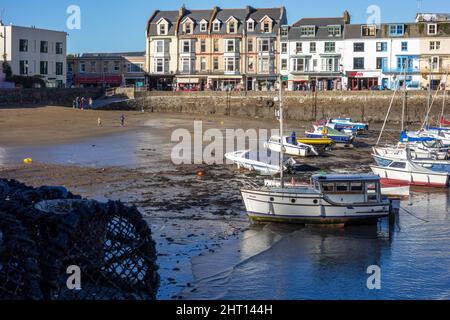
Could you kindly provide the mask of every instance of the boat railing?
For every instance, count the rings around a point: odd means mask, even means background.
[[[247,180],[242,182],[244,188],[248,188],[251,189],[260,187],[257,183],[252,181]]]

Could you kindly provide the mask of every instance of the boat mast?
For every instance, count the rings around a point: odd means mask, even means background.
[[[282,76],[280,72],[279,81],[279,112],[280,132],[280,141],[281,145],[280,152],[280,170],[281,188],[284,188],[284,143],[283,134],[284,130],[283,115],[283,111],[282,90],[282,85],[283,87]]]
[[[446,98],[446,93],[447,85],[449,70],[450,66],[448,66],[447,69],[446,76],[443,88],[443,98],[441,114],[439,121],[439,127],[442,128],[442,120],[444,117],[445,110]]]
[[[401,123],[402,121],[401,128],[402,133],[404,130],[405,111],[406,105],[406,84],[407,68],[406,70],[407,64],[407,59],[405,59],[404,68],[404,73],[403,92],[403,99],[402,112],[402,116]]]

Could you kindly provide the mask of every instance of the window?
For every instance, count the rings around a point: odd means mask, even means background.
[[[328,29],[328,36],[331,37],[337,37],[341,36],[341,26],[329,26]]]
[[[20,66],[20,75],[28,75],[28,61],[26,60],[21,60],[19,64]]]
[[[118,73],[120,70],[120,62],[116,61],[114,63],[114,70],[113,68],[114,73]]]
[[[201,59],[200,65],[200,69],[201,71],[205,71],[206,69],[206,59],[207,58],[203,57]]]
[[[254,51],[253,44],[253,39],[249,39],[248,42],[248,52],[252,52]]]
[[[236,52],[236,44],[234,39],[226,39],[225,42],[225,52]]]
[[[353,61],[353,67],[355,70],[359,70],[364,69],[364,58],[358,57],[359,58],[354,58]]]
[[[376,45],[376,51],[379,52],[386,52],[387,50],[387,42],[377,42]]]
[[[48,61],[41,61],[40,64],[40,74],[43,75],[47,75],[48,73]]]
[[[155,41],[155,47],[156,53],[163,53],[165,48],[164,44],[164,40],[159,40]]]
[[[251,56],[248,60],[248,67],[249,71],[253,71],[254,69],[254,58],[252,57]]]
[[[281,29],[281,36],[283,37],[287,37],[288,35],[288,30],[289,30],[287,26],[283,26]]]
[[[412,69],[412,59],[411,59],[407,57],[398,57],[397,60],[397,69],[400,70],[405,70],[405,66],[406,68],[407,69]]]
[[[325,51],[326,53],[330,53],[335,52],[335,42],[325,42]]]
[[[408,51],[408,42],[402,42],[401,45],[401,51]]]
[[[63,74],[63,62],[56,62],[55,71],[55,72],[57,76],[62,76]]]
[[[316,51],[316,42],[311,42],[310,45],[310,53],[315,53]]]
[[[362,36],[376,36],[376,26],[372,26],[364,25],[363,27],[362,25],[361,32]]]
[[[202,53],[206,52],[206,40],[204,39],[203,38],[200,42],[200,52]]]
[[[85,73],[86,71],[86,66],[84,62],[82,62],[81,64],[80,62],[79,69],[80,73]],[[107,69],[106,70],[107,72]]]
[[[104,62],[103,71],[105,73],[107,73],[109,70],[109,63],[108,62]]]
[[[155,58],[155,72],[158,73],[164,73],[165,69],[164,70],[164,65],[165,59],[161,58],[157,58],[156,60]]]
[[[296,72],[303,72],[308,71],[309,67],[309,59],[305,58],[294,58],[293,61],[293,71]]]
[[[43,53],[48,53],[48,42],[46,41],[41,41],[40,44],[40,52]]]
[[[327,72],[338,72],[339,70],[339,58],[335,57],[329,57],[325,58],[322,58],[322,71]]]
[[[213,70],[215,71],[219,70],[219,59],[218,57],[214,57],[213,62]]]
[[[259,58],[259,72],[264,73],[270,73],[273,68],[273,63],[269,57],[263,57]]]
[[[167,33],[167,31],[166,24],[163,23],[159,25],[159,35],[166,35]]]
[[[207,32],[207,22],[202,22],[200,25],[200,31],[203,32]]]
[[[96,63],[97,62],[93,61],[91,63],[91,72],[95,73],[96,69]]]
[[[302,42],[296,42],[296,53],[302,52],[303,50]]]
[[[254,30],[254,25],[255,27],[254,21],[250,20],[247,22],[247,29],[249,32],[253,32]]]
[[[220,30],[221,23],[217,21],[215,23],[214,21],[213,27],[213,31],[215,32],[219,32]]]
[[[191,41],[189,40],[185,40],[183,41],[182,42],[182,53],[190,53],[191,51]]]
[[[219,50],[219,41],[218,39],[214,39],[213,44],[213,48],[214,52],[218,52]]]
[[[406,167],[406,163],[402,162],[395,162],[393,163],[392,163],[390,167],[392,168],[396,168],[405,169]]]
[[[263,23],[262,30],[264,33],[268,33],[271,32],[270,27],[270,22],[268,21],[266,21]]]
[[[229,25],[229,33],[236,33],[237,31],[236,23],[234,22],[230,22]]]
[[[63,43],[61,42],[56,42],[56,54],[63,54]]]
[[[347,192],[349,191],[349,187],[348,183],[336,183],[336,191],[339,192]]]
[[[403,36],[404,34],[404,25],[402,24],[394,24],[389,26],[389,35],[392,36]]]
[[[190,23],[185,23],[185,33],[187,34],[191,34],[192,32],[192,24]]]
[[[315,26],[304,26],[300,28],[300,36],[305,37],[314,37],[315,35]]]
[[[225,59],[225,71],[228,72],[238,72],[239,70],[239,59],[237,58],[232,57],[228,57],[226,58]]]
[[[335,187],[334,183],[324,183],[323,182],[322,187],[323,192],[334,192]]]
[[[438,70],[439,68],[440,61],[439,57],[432,57],[431,60],[431,69],[434,70]]]
[[[281,69],[283,70],[287,70],[287,59],[282,59],[281,62]]]
[[[270,50],[270,40],[268,39],[260,39],[259,42],[259,52],[269,52]]]
[[[362,43],[354,43],[354,52],[364,52],[365,48],[365,44],[361,42]]]
[[[351,192],[355,192],[356,194],[356,192],[361,193],[363,192],[363,184],[358,182],[353,182],[351,183],[350,184],[350,190]]]
[[[440,41],[430,41],[430,50],[439,50],[440,48]]]
[[[376,60],[376,69],[384,69],[384,68],[387,64],[387,58],[383,57],[377,57]]]
[[[21,39],[19,41],[19,51],[22,52],[28,52],[28,41],[29,40]]]
[[[429,35],[436,35],[437,33],[437,24],[428,24],[427,28],[428,34]]]
[[[288,48],[287,43],[283,42],[282,44],[281,42],[281,53],[288,53]]]

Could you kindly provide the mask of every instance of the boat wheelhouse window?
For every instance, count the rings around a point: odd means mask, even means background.
[[[361,183],[354,182],[350,184],[350,191],[353,192],[362,192],[363,190],[363,184]]]
[[[370,202],[377,202],[378,200],[378,183],[373,182],[371,183],[366,183],[367,201]]]
[[[322,186],[322,190],[325,192],[334,192],[335,185],[333,184],[335,183],[323,183]]]
[[[391,164],[390,167],[392,168],[396,168],[405,169],[406,167],[406,163],[402,162],[395,162]]]
[[[349,188],[348,183],[336,183],[336,191],[339,192],[348,192],[349,190]]]

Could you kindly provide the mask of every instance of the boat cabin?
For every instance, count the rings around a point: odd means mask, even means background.
[[[340,204],[351,203],[378,203],[381,199],[381,194],[380,177],[377,175],[350,175],[316,175],[312,177],[312,182],[314,189],[328,197],[332,201]]]

